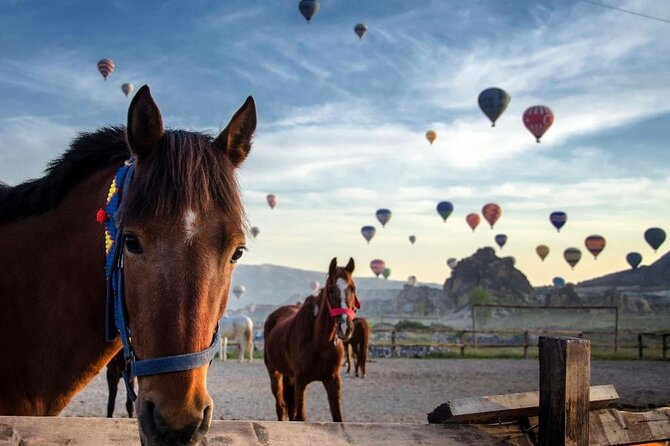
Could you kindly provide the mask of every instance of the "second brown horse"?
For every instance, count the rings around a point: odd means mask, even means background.
[[[302,421],[306,420],[304,399],[306,386],[312,381],[322,381],[327,393],[333,422],[343,422],[343,417],[340,403],[341,391],[340,363],[343,355],[342,340],[347,340],[352,336],[354,312],[359,306],[352,274],[354,270],[354,262],[351,258],[345,268],[338,267],[336,257],[330,263],[328,276],[324,287],[317,296],[309,296],[302,305],[289,305],[278,308],[267,318],[264,328],[265,347],[264,360],[270,377],[272,390],[276,403],[278,421],[285,421],[287,414],[290,421]]]

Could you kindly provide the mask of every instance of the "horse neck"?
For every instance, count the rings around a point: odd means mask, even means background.
[[[106,344],[104,336],[105,281],[104,272],[104,229],[95,219],[96,210],[104,204],[115,167],[96,173],[83,180],[53,208],[43,214],[3,223],[0,227],[0,263],[4,266],[0,281],[0,344],[7,353],[1,356],[12,360],[0,361],[0,414],[29,415],[56,415],[76,392],[86,384],[113,356],[120,346],[116,343]]]
[[[336,335],[336,326],[334,321],[330,314],[330,309],[328,303],[326,291],[327,287],[324,287],[321,291],[318,298],[320,299],[319,306],[319,311],[315,321],[314,339],[318,342],[325,343],[333,342]]]

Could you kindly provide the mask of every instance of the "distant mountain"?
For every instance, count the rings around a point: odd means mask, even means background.
[[[326,272],[311,271],[269,264],[257,265],[241,265],[237,266],[233,274],[231,290],[235,285],[244,285],[246,289],[245,293],[239,300],[231,293],[229,300],[229,307],[234,310],[252,303],[260,304],[277,305],[291,303],[298,299],[303,299],[311,293],[310,281],[318,281],[322,286],[326,277]],[[406,281],[386,280],[382,278],[359,277],[353,276],[357,286],[357,293],[362,302],[373,299],[378,300],[390,300],[396,297]],[[436,288],[441,288],[440,284],[421,284]]]
[[[578,287],[638,287],[642,289],[647,289],[670,288],[670,252],[668,252],[655,262],[648,266],[643,266],[636,269],[631,269],[606,275],[598,278],[588,280],[578,283]]]

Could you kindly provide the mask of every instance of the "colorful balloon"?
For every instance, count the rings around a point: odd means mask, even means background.
[[[360,23],[355,25],[354,30],[357,36],[361,39],[364,37],[367,32],[368,29],[366,25],[362,23]]]
[[[278,202],[278,199],[276,195],[274,194],[268,194],[266,198],[267,202],[271,209],[274,209]]]
[[[371,226],[363,226],[361,229],[361,233],[363,236],[367,241],[369,244],[370,240],[375,236],[376,231],[375,227]]]
[[[631,252],[626,255],[626,260],[633,270],[637,269],[640,264],[642,261],[642,257],[640,253],[636,252]]]
[[[414,287],[416,285],[417,281],[417,280],[416,276],[412,275],[410,275],[407,280],[406,283],[406,285],[410,287]]]
[[[593,255],[594,255],[594,259],[597,259],[597,256],[602,252],[606,245],[606,241],[605,238],[599,235],[589,235],[585,240],[585,245],[588,251]]]
[[[123,84],[122,84],[121,88],[126,97],[134,90],[134,88],[133,84],[125,83]]]
[[[536,252],[539,257],[540,257],[543,262],[545,258],[546,258],[550,251],[549,247],[545,245],[538,245],[536,248]]]
[[[251,233],[254,239],[256,239],[257,235],[261,232],[260,231],[258,227],[252,227],[250,230]]]
[[[482,214],[486,220],[490,225],[492,230],[494,227],[494,225],[501,216],[502,212],[500,206],[494,203],[490,203],[485,205],[482,209]]]
[[[97,64],[98,69],[102,75],[104,80],[114,71],[115,66],[114,62],[110,59],[106,58],[99,60]]]
[[[311,281],[310,283],[310,287],[312,291],[312,295],[316,296],[318,293],[320,287],[320,283],[317,281]]]
[[[384,272],[386,265],[384,261],[380,259],[375,259],[370,262],[370,267],[372,271],[375,275],[377,277]]]
[[[556,228],[559,233],[560,229],[564,226],[567,221],[567,214],[561,211],[551,212],[549,219],[552,225]]]
[[[541,105],[538,105],[527,108],[523,115],[523,121],[528,130],[536,137],[536,142],[539,143],[542,136],[549,128],[553,124],[554,116],[552,112],[548,107]]]
[[[428,130],[425,135],[426,138],[429,142],[432,145],[435,140],[436,140],[437,136],[436,132],[432,130]]]
[[[666,238],[666,234],[664,230],[660,228],[654,227],[655,228],[650,228],[645,231],[644,236],[646,241],[654,250],[655,253],[658,248],[662,245]]]
[[[389,268],[384,268],[382,274],[384,278],[384,279],[388,279],[391,273],[391,269]]]
[[[506,244],[508,238],[507,235],[503,234],[497,234],[494,238],[495,241],[502,250],[503,246]]]
[[[478,214],[474,213],[471,213],[466,216],[466,221],[474,233],[476,227],[478,226],[480,222],[480,218]]]
[[[508,106],[511,99],[509,95],[502,89],[494,87],[483,90],[479,95],[478,100],[479,106],[482,111],[492,122],[492,127],[494,127],[496,121]]]
[[[459,261],[455,258],[451,257],[452,258],[448,258],[446,263],[449,268],[453,270],[456,266],[458,262]]]
[[[581,258],[581,251],[577,248],[572,247],[574,248],[567,248],[564,252],[564,258],[569,265],[570,265],[573,270],[574,266],[578,263]]]
[[[416,236],[412,235],[410,235],[409,238],[410,243],[413,244],[416,242]]]
[[[315,16],[319,10],[320,6],[318,0],[301,0],[299,3],[299,10],[308,23]]]
[[[392,214],[390,210],[386,209],[378,209],[376,212],[376,216],[378,220],[382,225],[382,227],[385,227],[385,225],[391,218]]]
[[[238,299],[245,293],[246,289],[244,285],[238,285],[234,287],[233,292],[234,294],[237,298]]]
[[[446,222],[447,218],[451,215],[454,209],[454,207],[452,203],[448,201],[441,201],[443,202],[439,202],[436,209],[437,209],[438,214],[442,217],[444,222]]]
[[[557,287],[561,287],[565,286],[565,279],[564,279],[561,277],[554,277],[552,280],[553,285]]]

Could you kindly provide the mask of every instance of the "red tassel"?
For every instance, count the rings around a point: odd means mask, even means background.
[[[96,214],[96,220],[100,223],[104,223],[107,219],[107,214],[104,209],[103,210],[102,208],[98,210]]]

